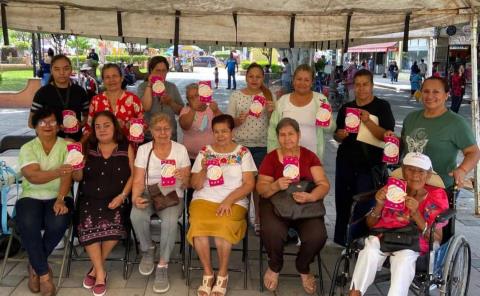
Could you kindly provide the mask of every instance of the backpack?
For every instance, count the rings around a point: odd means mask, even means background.
[[[16,172],[3,161],[0,161],[0,196],[1,200],[0,209],[0,258],[5,257],[5,252],[10,235],[12,235],[7,222],[15,216],[15,203],[18,198],[20,188],[19,183],[19,177]],[[14,256],[19,250],[21,246],[19,241],[15,236],[10,250],[10,256]]]

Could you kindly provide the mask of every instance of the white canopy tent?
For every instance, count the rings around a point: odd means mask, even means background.
[[[387,41],[380,39],[365,39],[368,37],[432,27],[444,27],[449,25],[470,22],[472,29],[471,47],[472,53],[472,119],[477,142],[480,138],[478,125],[480,118],[478,108],[477,68],[477,16],[480,0],[318,0],[152,0],[148,1],[132,0],[65,0],[0,0],[2,11],[1,15],[2,27],[25,31],[74,34],[104,39],[115,39],[119,41],[145,43],[161,41],[179,44],[201,44],[214,43],[226,45],[277,47],[316,47],[324,49],[345,48],[347,44],[351,46],[367,43],[377,43]],[[480,189],[480,177],[477,165],[475,176],[476,213],[480,215],[480,202],[478,193]]]
[[[340,41],[345,39],[348,15],[352,14],[349,37],[355,42],[357,38],[404,31],[405,15],[410,14],[410,30],[469,22],[473,5],[479,1],[443,0],[429,0],[425,1],[411,0],[404,1],[392,0],[256,0],[165,0],[161,1],[75,0],[62,1],[52,0],[0,0],[5,5],[7,28],[26,31],[76,34],[91,37],[111,39],[122,39],[133,42],[160,41],[171,41],[175,39],[175,27],[176,13],[179,21],[178,35],[180,44],[201,43],[240,44],[246,46],[252,45],[272,47],[287,47],[293,43],[295,47],[312,47],[313,43],[325,40]],[[335,42],[331,42],[329,46],[334,47]]]

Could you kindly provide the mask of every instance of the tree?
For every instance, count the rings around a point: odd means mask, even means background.
[[[91,48],[91,46],[90,41],[86,38],[85,37],[73,36],[73,38],[69,39],[67,42],[67,44],[70,48],[75,49],[77,55],[81,55],[85,53],[85,51]]]
[[[65,46],[67,41],[68,41],[69,35],[67,34],[51,34],[51,37],[55,48],[55,52],[56,54],[60,54],[64,53]]]
[[[272,57],[273,49],[271,48],[262,48],[261,50],[261,54],[265,56],[267,59],[270,66],[272,63]]]

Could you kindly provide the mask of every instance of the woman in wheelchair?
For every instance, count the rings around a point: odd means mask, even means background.
[[[28,254],[29,260],[28,271],[29,275],[28,286],[31,292],[36,293],[40,292],[44,295],[54,295],[56,290],[52,280],[53,276],[52,271],[48,264],[47,259],[62,238],[71,220],[71,215],[73,208],[73,200],[70,196],[72,166],[64,164],[67,154],[67,143],[63,138],[57,137],[60,119],[52,109],[41,109],[32,114],[32,124],[35,129],[37,137],[22,146],[19,155],[19,167],[24,178],[22,184],[22,194],[16,205],[16,221],[23,246]]]
[[[283,265],[283,252],[284,246],[287,241],[288,232],[290,227],[294,228],[298,231],[301,244],[296,260],[296,268],[300,275],[305,293],[312,294],[316,292],[316,284],[314,276],[309,272],[309,265],[324,246],[327,236],[324,220],[322,215],[314,217],[293,219],[285,218],[277,214],[273,204],[270,198],[278,192],[288,189],[293,182],[292,178],[285,177],[284,159],[288,156],[295,156],[298,160],[299,170],[298,179],[313,182],[315,187],[309,192],[296,192],[292,195],[297,204],[306,204],[321,200],[327,195],[330,186],[319,159],[315,153],[299,145],[300,137],[300,131],[299,124],[293,118],[282,118],[276,128],[279,147],[268,154],[263,161],[259,170],[259,178],[257,184],[257,190],[262,197],[260,201],[260,217],[262,222],[260,234],[268,255],[268,268],[264,276],[264,285],[268,290],[273,291],[277,289],[279,273]]]
[[[350,288],[350,295],[363,295],[374,281],[376,272],[380,269],[388,256],[390,257],[391,282],[388,295],[408,295],[409,287],[415,275],[415,264],[418,256],[429,251],[428,239],[433,230],[434,242],[440,242],[442,238],[441,224],[434,229],[429,227],[440,213],[448,208],[448,199],[444,189],[427,185],[433,173],[431,159],[422,153],[410,152],[404,157],[401,169],[403,177],[406,183],[405,209],[397,209],[385,208],[387,189],[386,185],[375,194],[376,204],[369,213],[366,220],[368,226],[372,232],[365,240],[365,247],[360,251],[354,271]],[[407,245],[404,249],[391,252],[381,252],[385,247],[385,235],[392,229],[397,229],[409,226],[411,223],[419,233],[419,250],[413,246],[411,250]],[[418,242],[414,241],[412,246]]]

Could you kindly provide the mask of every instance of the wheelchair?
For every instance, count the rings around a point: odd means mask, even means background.
[[[468,242],[463,235],[456,235],[451,230],[451,237],[445,237],[447,228],[454,229],[455,217],[455,201],[458,191],[454,189],[453,194],[449,194],[450,208],[439,214],[432,225],[433,229],[436,224],[450,222],[443,230],[444,235],[443,242],[439,248],[434,251],[433,246],[433,233],[429,238],[429,252],[417,258],[415,276],[409,291],[416,295],[430,295],[431,291],[438,290],[434,295],[467,295],[471,268],[471,250]],[[361,213],[360,218],[354,218],[354,213],[359,217],[359,213],[355,212],[358,208],[362,208],[362,204],[369,203],[375,198],[376,191],[371,191],[353,196],[354,202],[351,208],[351,218],[347,230],[347,245],[336,262],[332,276],[332,280],[329,295],[348,295],[355,265],[358,254],[363,248],[364,237],[368,234],[364,231],[360,237],[352,237],[351,231],[352,227],[361,227],[365,221],[367,213]],[[377,274],[373,285],[389,281],[391,277],[386,264]],[[366,225],[363,226],[362,230],[366,230]],[[386,260],[387,265],[390,260]]]

